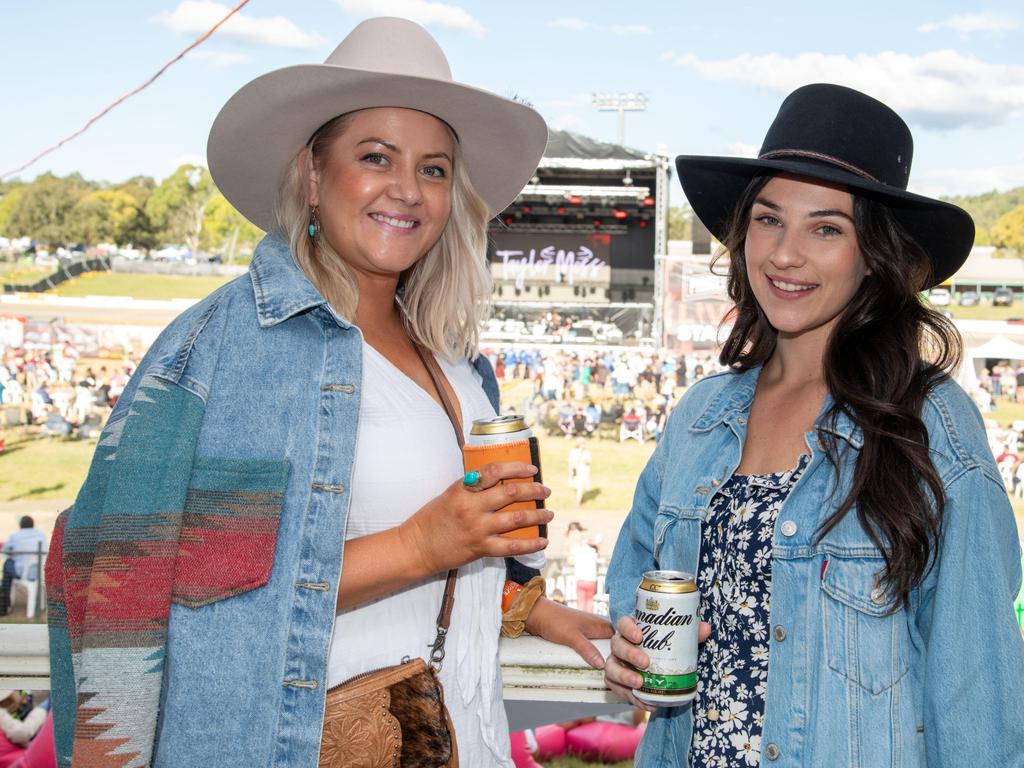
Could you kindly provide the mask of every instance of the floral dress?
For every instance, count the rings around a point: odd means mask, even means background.
[[[732,475],[713,499],[703,531],[697,581],[701,593],[700,618],[712,625],[713,634],[701,647],[698,660],[698,692],[693,706],[694,724],[689,763],[694,767],[759,766],[769,654],[768,638],[771,591],[771,553],[773,533],[779,510],[807,465],[808,455],[801,456],[795,469],[766,475]]]

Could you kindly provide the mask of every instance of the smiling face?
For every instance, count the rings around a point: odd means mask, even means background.
[[[352,113],[343,132],[333,140],[324,158],[310,174],[308,191],[310,204],[319,207],[322,235],[356,274],[395,277],[416,263],[440,238],[450,215],[455,144],[451,132],[441,120],[422,112],[400,108],[373,108]]]
[[[757,195],[751,209],[744,249],[748,279],[754,296],[781,340],[808,335],[819,336],[824,345],[837,318],[858,291],[865,276],[869,273],[860,250],[853,217],[853,198],[844,188],[780,174],[770,179]]]

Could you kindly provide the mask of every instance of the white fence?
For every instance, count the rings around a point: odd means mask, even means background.
[[[526,635],[515,639],[502,638],[500,646],[500,656],[504,685],[503,692],[511,728],[519,730],[546,723],[626,709],[626,705],[618,701],[605,686],[602,673],[587,666],[571,649]],[[45,690],[50,688],[47,626],[42,624],[0,624],[0,688]],[[609,640],[599,640],[595,643],[605,657],[609,651]]]

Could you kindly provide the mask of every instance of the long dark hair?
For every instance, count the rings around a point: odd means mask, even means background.
[[[946,318],[920,301],[919,292],[930,284],[931,266],[925,253],[882,201],[851,191],[858,244],[870,273],[838,318],[829,339],[824,359],[824,378],[833,403],[824,415],[823,425],[832,427],[843,413],[862,430],[863,441],[848,494],[835,512],[818,527],[818,542],[853,508],[864,531],[884,556],[885,568],[879,579],[892,601],[892,610],[907,604],[910,591],[922,580],[938,547],[944,510],[943,484],[929,454],[928,434],[920,414],[928,392],[959,363],[962,351],[959,333]],[[729,259],[728,292],[735,305],[729,317],[734,324],[719,356],[722,363],[740,371],[766,362],[775,350],[777,334],[755,299],[747,277],[744,246],[753,201],[771,176],[753,178],[734,210],[724,244]],[[839,473],[839,447],[834,433],[822,433],[828,458]]]

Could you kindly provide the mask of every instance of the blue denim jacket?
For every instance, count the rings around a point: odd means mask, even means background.
[[[845,498],[863,436],[847,417],[840,419],[833,430],[840,453],[839,481],[823,451],[823,423],[805,436],[811,461],[779,513],[773,536],[769,667],[761,755],[761,766],[896,768],[953,766],[1024,766],[1024,646],[1011,606],[1021,582],[1020,546],[1012,512],[975,406],[955,383],[945,379],[929,394],[922,414],[929,433],[931,456],[945,488],[946,508],[940,554],[922,583],[911,594],[909,608],[887,615],[890,601],[875,581],[885,562],[851,512],[818,543],[814,531]],[[618,539],[607,578],[614,620],[633,612],[636,588],[644,571],[658,568],[697,571],[701,527],[716,491],[738,466],[759,369],[710,377],[694,385],[671,415],[668,428],[639,480],[631,510]],[[687,765],[692,729],[691,708],[660,708],[651,720],[636,760],[638,768]]]
[[[137,755],[124,765],[149,765],[147,744],[153,745],[152,764],[164,768],[187,766],[306,768],[317,765],[326,692],[328,653],[335,616],[361,394],[362,335],[356,327],[336,314],[297,267],[284,240],[271,234],[257,246],[249,274],[233,281],[182,314],[158,338],[118,402],[101,439],[83,494],[110,495],[94,481],[105,461],[124,461],[124,438],[115,452],[105,453],[156,398],[175,392],[185,407],[170,415],[197,425],[198,434],[181,435],[181,449],[165,460],[184,460],[184,467],[168,482],[188,484],[164,656],[160,647],[136,667],[111,670],[110,680],[78,679],[94,702],[92,711],[104,713],[96,722],[113,723],[96,732],[117,750]],[[56,733],[60,765],[68,765],[75,685],[66,645],[58,641],[54,676],[55,700],[63,703]],[[126,700],[142,673],[158,673],[164,658],[158,708]],[[487,395],[497,410],[498,387],[486,357],[475,361]],[[64,555],[74,565],[74,547],[89,546],[71,515]],[[221,552],[209,547],[211,530],[227,532]],[[231,541],[245,541],[232,552]],[[118,735],[128,743],[116,748]]]

